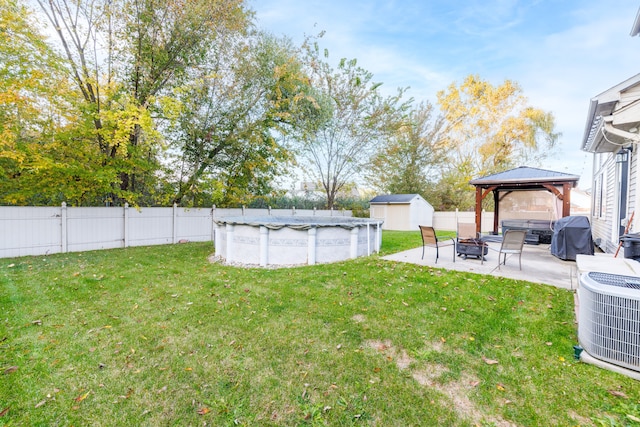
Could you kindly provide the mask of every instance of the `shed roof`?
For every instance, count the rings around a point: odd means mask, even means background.
[[[521,186],[538,183],[570,182],[577,183],[580,177],[576,175],[524,166],[479,178],[470,181],[470,185],[479,186],[504,185],[508,186],[512,184],[515,186]]]
[[[420,198],[419,194],[393,194],[389,195],[381,195],[377,196],[370,200],[370,203],[378,204],[407,204],[417,197]]]

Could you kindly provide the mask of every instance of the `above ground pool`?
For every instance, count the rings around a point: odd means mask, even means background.
[[[309,265],[334,262],[366,255],[379,251],[381,243],[382,221],[347,217],[272,216],[258,217],[236,216],[215,218],[215,255],[229,263],[266,266]]]

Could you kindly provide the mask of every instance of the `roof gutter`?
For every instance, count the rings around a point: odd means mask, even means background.
[[[640,7],[637,13],[635,20],[631,30],[630,35],[633,37],[638,35],[639,33],[640,35]]]
[[[614,127],[611,122],[613,121],[613,116],[606,116],[608,117],[603,117],[604,125],[602,129],[603,135],[606,139],[605,131],[612,134],[630,141],[636,143],[640,142],[640,135],[636,133],[633,133]],[[619,145],[618,143],[613,145]]]
[[[582,148],[583,151],[588,151],[589,148],[588,145],[591,141],[591,136],[593,124],[595,117],[598,104],[597,98],[592,98],[591,100],[587,117],[587,120],[583,137]]]

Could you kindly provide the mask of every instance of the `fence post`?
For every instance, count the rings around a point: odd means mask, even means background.
[[[177,243],[177,203],[173,203],[173,211],[172,232],[172,242],[173,244]]]
[[[292,216],[295,216],[296,214],[296,210],[295,205],[292,209]]]
[[[67,228],[67,207],[66,202],[62,202],[61,207],[61,251],[62,253],[66,253],[68,249]]]
[[[123,244],[125,248],[129,246],[129,204],[125,203],[123,208],[124,226],[123,235],[124,233],[123,240]]]

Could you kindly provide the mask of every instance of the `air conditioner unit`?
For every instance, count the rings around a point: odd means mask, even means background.
[[[578,337],[581,347],[592,357],[617,366],[635,371],[640,371],[640,277],[625,276],[598,272],[590,272],[582,274],[578,291]]]

